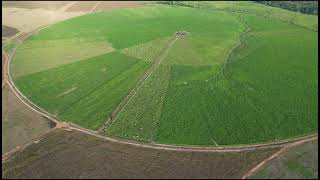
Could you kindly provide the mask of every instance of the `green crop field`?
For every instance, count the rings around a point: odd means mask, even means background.
[[[18,48],[10,64],[10,72],[18,89],[35,104],[58,117],[62,121],[67,121],[92,130],[104,129],[104,135],[152,143],[191,145],[210,145],[214,146],[259,143],[296,137],[317,132],[318,110],[318,77],[318,47],[317,16],[303,14],[250,2],[180,2],[174,5],[156,4],[151,3],[144,7],[93,13],[57,23],[34,34]],[[174,35],[179,31],[185,31],[185,35]]]

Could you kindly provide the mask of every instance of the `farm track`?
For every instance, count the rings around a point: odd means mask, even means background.
[[[313,138],[305,139],[300,141],[294,142],[290,144],[286,145],[274,154],[261,162],[257,165],[254,167],[244,175],[243,175],[241,179],[246,179],[259,169],[265,164],[270,161],[276,158],[282,154],[287,150],[290,148],[300,145],[304,143],[310,142],[311,141],[316,140],[319,138],[317,137],[311,137]]]
[[[90,11],[90,12],[94,12],[94,11],[98,6],[99,5],[100,5],[102,1],[100,1],[98,2],[94,5]]]
[[[160,64],[162,61],[166,56],[169,51],[173,46],[177,40],[180,36],[176,35],[164,46],[164,47],[159,56],[155,59],[153,64],[151,66],[140,79],[136,85],[136,86],[131,89],[128,94],[120,103],[111,114],[111,115],[107,120],[104,125],[99,131],[103,131],[105,132],[107,127],[113,123],[115,119],[116,119],[118,115],[126,106],[129,102],[130,100],[140,88],[148,77],[150,77],[154,71]]]
[[[241,33],[240,34],[238,39],[237,44],[230,49],[229,50],[227,53],[226,59],[225,62],[222,67],[222,75],[224,75],[226,70],[226,69],[230,63],[230,58],[232,53],[233,54],[235,50],[236,50],[242,46],[243,44],[243,40],[247,34],[251,31],[251,27],[246,23],[244,19],[240,18],[241,17],[237,16],[239,19],[243,19],[241,20],[239,21],[242,22],[246,27],[245,31]]]
[[[7,71],[6,73],[7,68],[4,68],[7,66],[8,56],[8,55],[2,47],[2,52],[3,60],[2,65],[3,63],[2,72],[2,89],[4,88],[6,81],[6,77]]]
[[[273,159],[289,148],[318,138],[318,133],[302,137],[284,140],[281,141],[268,143],[251,145],[247,145],[211,147],[181,146],[158,144],[146,144],[135,141],[126,140],[113,138],[101,135],[94,131],[79,127],[73,124],[69,123],[70,124],[63,123],[54,116],[39,107],[34,104],[19,91],[14,84],[11,78],[9,71],[10,61],[12,56],[16,50],[31,33],[29,33],[28,36],[20,41],[13,49],[11,53],[6,55],[6,63],[3,70],[4,75],[3,77],[2,88],[6,82],[7,83],[20,101],[26,105],[32,110],[45,117],[57,123],[56,128],[63,128],[75,130],[97,137],[101,138],[108,141],[131,145],[148,148],[175,151],[200,152],[232,152],[253,151],[259,149],[275,147],[282,147],[282,149],[272,156],[263,161],[257,166],[244,175],[242,178],[246,178],[255,171],[268,161]],[[27,147],[35,142],[31,142],[21,146],[13,150],[2,156],[2,160],[10,158],[10,155]],[[173,42],[171,40],[172,46],[178,38],[175,38]],[[149,76],[144,76],[145,80]],[[46,135],[41,135],[40,139]],[[158,61],[162,62],[160,57]],[[153,66],[154,66],[159,63],[154,63]]]

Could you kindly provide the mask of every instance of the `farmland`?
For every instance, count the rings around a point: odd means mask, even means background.
[[[17,29],[4,25],[2,25],[2,31],[3,37],[9,37],[14,35],[18,33],[19,31]]]
[[[2,176],[9,179],[14,178],[50,178],[54,179],[67,178],[75,179],[80,178],[147,178],[163,178],[167,179],[172,178],[231,178],[240,178],[244,173],[280,148],[259,149],[254,151],[234,152],[196,152],[198,153],[179,151],[164,151],[160,149],[147,148],[108,141],[73,130],[69,131],[61,129],[55,129],[46,135],[39,143],[35,143],[29,146],[23,151],[15,153],[11,159],[6,161],[2,165]]]
[[[18,48],[10,64],[11,75],[18,89],[34,103],[60,119],[88,129],[98,130],[104,127],[104,135],[152,143],[190,145],[208,145],[213,146],[260,143],[306,135],[317,131],[318,106],[317,95],[318,36],[316,16],[300,14],[281,9],[248,2],[207,2],[203,4],[192,2],[182,2],[194,7],[189,7],[152,4],[142,7],[93,13],[57,23],[34,34]],[[127,101],[122,110],[118,112],[110,124],[104,124],[120,103]],[[159,63],[148,77],[144,76],[153,65]],[[185,35],[174,35],[178,31],[184,31]],[[143,79],[141,87],[135,85]],[[136,89],[136,93],[130,93],[132,89]],[[172,37],[176,37],[176,41],[172,41]]]

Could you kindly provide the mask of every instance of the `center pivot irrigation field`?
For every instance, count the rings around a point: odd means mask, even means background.
[[[245,6],[225,6],[216,2],[212,2],[221,5],[220,9],[210,9],[163,5],[149,5],[141,8],[117,10],[94,13],[58,23],[33,34],[29,39],[18,48],[10,63],[10,73],[18,89],[34,103],[63,121],[71,122],[79,126],[94,130],[102,130],[105,135],[153,143],[189,145],[224,145],[247,144],[266,142],[299,136],[316,132],[318,114],[317,95],[318,33],[313,23],[318,21],[316,17],[295,13],[290,20],[286,22],[286,10],[268,7],[282,15],[277,19],[252,13],[256,5],[256,11],[265,6],[241,1]],[[183,36],[176,32],[184,32]]]

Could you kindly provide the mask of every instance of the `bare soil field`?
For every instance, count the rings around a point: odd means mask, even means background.
[[[140,7],[144,5],[144,2],[140,1],[106,1],[102,1],[97,7],[95,10],[97,11],[102,10],[109,10],[121,8],[127,8]]]
[[[92,8],[98,3],[100,2],[98,1],[80,1],[78,2],[77,2],[72,6],[65,11],[67,12],[82,11],[91,11]]]
[[[36,29],[53,23],[84,14],[84,12],[64,12],[64,9],[56,11],[50,11],[43,9],[27,9],[23,8],[7,7],[3,7],[2,10],[2,21],[3,25],[9,26],[18,29],[19,31],[26,32],[30,32]]]
[[[15,28],[4,25],[2,25],[2,37],[10,37],[18,33],[20,31],[16,29]]]
[[[41,9],[52,10],[56,10],[73,1],[3,1],[2,3],[2,7],[12,7],[30,9]]]
[[[2,88],[2,155],[12,150],[18,146],[22,145],[26,143],[30,142],[40,135],[48,132],[54,125],[43,117],[31,110],[20,101],[11,90],[8,85]]]
[[[318,142],[319,141],[315,140],[292,148],[288,150],[274,160],[267,163],[263,166],[251,176],[248,178],[259,179],[278,179],[282,178],[289,179],[310,179],[310,178],[314,179],[318,178]]]
[[[54,129],[45,136],[40,142],[32,144],[20,152],[16,152],[8,159],[3,162],[2,176],[5,178],[103,178],[238,178],[255,165],[278,150],[277,148],[240,152],[192,152],[154,149],[123,144],[109,141],[85,134],[75,130]]]

